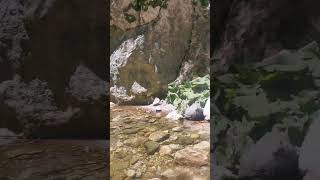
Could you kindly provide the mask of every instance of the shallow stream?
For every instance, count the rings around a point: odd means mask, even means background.
[[[116,106],[111,108],[110,157],[111,180],[134,179],[139,179],[146,180],[155,178],[162,179],[209,180],[210,167],[209,166],[209,152],[210,144],[209,135],[210,131],[208,122],[176,121],[167,120],[162,113],[149,113],[138,107]]]

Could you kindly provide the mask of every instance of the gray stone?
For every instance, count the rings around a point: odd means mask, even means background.
[[[195,103],[193,104],[189,107],[186,110],[184,114],[184,117],[188,119],[195,120],[204,120],[203,110],[200,105],[199,103]]]
[[[107,96],[109,87],[107,82],[101,79],[84,65],[80,64],[77,68],[74,74],[70,77],[68,92],[70,92],[72,96],[77,98],[80,101],[89,101],[96,100],[96,101]]]
[[[139,84],[135,81],[132,86],[131,88],[131,92],[134,94],[141,94],[147,92],[147,89],[146,89]]]

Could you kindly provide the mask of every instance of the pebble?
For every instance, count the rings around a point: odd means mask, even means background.
[[[173,150],[178,150],[182,149],[182,146],[178,144],[170,144],[169,147]]]
[[[137,178],[140,178],[142,175],[142,173],[140,169],[138,169],[137,168],[136,173],[135,177]]]
[[[181,127],[175,127],[171,129],[173,130],[171,131],[176,132],[180,132],[184,129]]]
[[[159,148],[159,144],[153,141],[147,141],[144,145],[146,149],[147,154],[149,155],[153,155]]]
[[[197,139],[200,138],[200,135],[195,133],[193,133],[189,136],[193,139]]]
[[[162,156],[166,155],[170,155],[172,152],[172,148],[171,150],[170,146],[166,145],[162,146],[161,145],[159,152],[160,155]]]
[[[157,142],[160,142],[165,140],[169,138],[170,136],[167,132],[161,131],[156,131],[158,132],[154,132],[150,134],[149,139],[149,140]]]
[[[127,176],[130,177],[134,177],[136,174],[137,173],[133,170],[131,169],[127,171]]]

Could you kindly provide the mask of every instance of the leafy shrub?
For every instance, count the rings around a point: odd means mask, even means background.
[[[168,93],[166,99],[166,101],[174,105],[180,113],[184,112],[186,108],[196,102],[200,103],[202,107],[205,105],[207,99],[209,98],[210,94],[210,82],[209,75],[207,75],[203,77],[198,77],[192,80],[193,81],[188,81],[181,84],[177,85],[174,83],[170,83],[168,86]]]
[[[193,0],[193,3],[196,4],[197,4],[199,1],[201,5],[207,7],[209,4],[209,0]]]
[[[146,11],[148,8],[148,6],[152,6],[153,8],[159,6],[165,8],[167,7],[167,1],[169,0],[134,0],[132,4],[133,8],[137,11],[141,11],[142,10]]]

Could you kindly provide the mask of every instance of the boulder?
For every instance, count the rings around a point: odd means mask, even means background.
[[[289,142],[289,138],[285,134],[280,132],[275,128],[273,131],[266,134],[257,142],[245,151],[242,155],[240,159],[240,167],[239,174],[240,178],[251,178],[253,177],[261,179],[273,179],[277,180],[286,179],[295,179],[299,178],[298,161],[298,155],[295,149]]]
[[[185,110],[184,117],[191,120],[204,120],[204,117],[203,110],[200,105],[199,103],[195,103],[193,104]]]
[[[146,105],[152,103],[153,97],[163,97],[166,93],[168,84],[177,78],[181,65],[184,60],[185,54],[188,49],[192,31],[192,16],[194,12],[192,2],[183,0],[169,1],[166,7],[155,7],[147,6],[146,11],[136,11],[132,6],[133,0],[123,0],[111,3],[111,8],[112,26],[116,29],[122,29],[119,36],[134,31],[130,37],[126,40],[121,42],[119,46],[112,52],[110,59],[111,67],[110,71],[111,77],[111,87],[124,87],[127,93],[127,97],[133,98],[125,98],[124,104],[142,104]],[[131,93],[130,90],[135,81],[147,90],[142,99],[145,101],[138,100],[138,97]],[[131,23],[127,21],[126,16],[131,17],[133,21]],[[114,95],[111,92],[111,97]]]
[[[106,74],[106,68],[110,66],[105,59],[107,48],[108,50],[107,32],[104,28],[107,20],[105,13],[107,2],[101,1],[92,2],[87,0],[82,1],[44,0],[25,1],[13,0],[13,1],[0,1],[0,12],[2,19],[0,30],[0,68],[1,74],[0,83],[1,95],[0,104],[1,108],[0,113],[2,117],[1,125],[16,133],[22,133],[26,136],[33,137],[65,137],[69,138],[84,137],[106,138],[107,134],[105,117],[107,117],[107,104],[109,84],[105,81],[109,78]]]
[[[320,111],[318,111],[313,114],[311,118],[312,122],[308,130],[300,150],[299,163],[299,167],[302,172],[306,174],[305,178],[303,179],[311,179],[309,180],[317,179],[320,177],[319,170],[320,164],[320,158],[318,153],[320,152],[320,146],[318,142],[319,137],[320,119]]]

